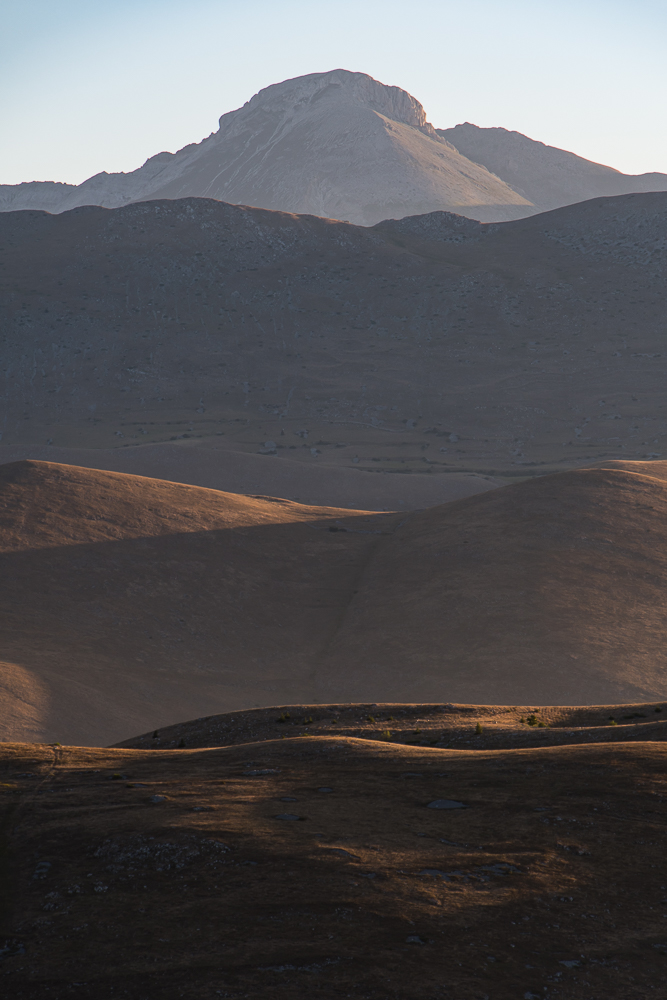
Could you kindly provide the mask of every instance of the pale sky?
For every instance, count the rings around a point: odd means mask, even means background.
[[[502,126],[628,172],[667,171],[667,0],[321,0],[57,0],[3,0],[0,10],[0,184],[42,179],[79,183],[98,171],[130,171],[161,150],[173,151],[216,130],[219,116],[242,105],[263,87],[291,77],[338,68],[366,72],[382,82],[406,89],[424,105],[429,121],[442,129],[467,120],[481,126]]]

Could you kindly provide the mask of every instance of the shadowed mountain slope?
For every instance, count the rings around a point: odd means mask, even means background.
[[[596,200],[516,222],[488,226],[442,212],[383,224],[371,229],[200,199],[147,203],[114,210],[83,208],[58,216],[29,212],[0,214],[0,318],[3,334],[2,445],[107,448],[187,439],[307,463],[395,473],[473,471],[515,475],[527,469],[545,471],[612,458],[660,458],[667,430],[664,388],[664,288],[667,254],[667,193]],[[178,480],[178,470],[159,474]]]
[[[5,736],[99,745],[189,718],[269,704],[365,701],[475,702],[485,704],[603,704],[657,700],[667,696],[664,589],[667,561],[667,488],[663,479],[616,469],[591,469],[544,477],[411,514],[379,514],[303,506],[285,501],[239,496],[131,476],[36,462],[0,466],[2,515],[2,633]]]
[[[0,187],[0,205],[5,211],[31,207],[61,212],[83,204],[115,207],[136,201],[159,198],[203,197],[289,212],[306,213],[372,225],[385,218],[447,209],[487,222],[516,218],[532,213],[531,204],[484,167],[469,161],[434,131],[418,101],[400,88],[383,85],[365,74],[338,70],[299,77],[263,89],[241,108],[222,116],[216,133],[173,154],[164,152],[150,158],[140,169],[127,174],[98,174],[78,186],[30,184]]]
[[[464,123],[448,129],[437,129],[438,134],[452,144],[462,155],[483,166],[532,203],[540,212],[604,196],[614,196],[631,193],[667,191],[667,174],[654,172],[637,175],[626,175],[613,168],[587,160],[575,154],[531,139],[521,133],[500,128],[480,128],[470,123]]]

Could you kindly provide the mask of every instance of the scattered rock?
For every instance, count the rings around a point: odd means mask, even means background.
[[[406,939],[406,943],[414,944],[419,945],[426,945],[427,941],[422,937],[418,935],[409,935]]]
[[[157,794],[153,796],[148,800],[152,803],[158,803],[166,801],[167,797],[163,795],[161,795]]]
[[[50,862],[46,861],[41,861],[43,862],[39,862],[33,875],[33,879],[42,879],[47,877],[49,870],[52,866]]]
[[[25,948],[24,944],[16,939],[5,939],[0,945],[0,960],[16,956],[25,954]]]
[[[278,814],[274,817],[279,820],[294,821],[298,821],[304,818],[295,814],[285,813],[283,814]]]
[[[327,787],[322,787],[318,788],[318,791],[322,793],[329,793],[333,792],[333,788]]]
[[[438,799],[428,803],[427,808],[444,810],[455,809],[460,809],[467,808],[464,803],[455,800],[443,799]]]

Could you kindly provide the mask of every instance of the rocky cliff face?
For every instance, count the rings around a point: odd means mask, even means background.
[[[204,197],[301,214],[313,214],[370,226],[384,219],[445,210],[482,221],[501,221],[533,214],[532,204],[481,165],[473,163],[437,134],[418,101],[400,88],[385,86],[365,74],[338,70],[291,79],[264,89],[241,108],[222,116],[218,132],[173,154],[160,152],[131,174],[98,174],[77,187],[53,185],[33,191],[34,185],[5,186],[0,192],[0,208],[6,211],[29,207],[59,212],[86,204],[112,208],[152,198]]]

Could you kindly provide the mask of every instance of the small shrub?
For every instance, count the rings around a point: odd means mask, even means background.
[[[417,735],[422,733],[422,729],[418,728],[414,730],[414,734]]]
[[[653,710],[657,713],[661,713],[662,712],[662,708],[658,707],[657,707]]]
[[[610,718],[610,725],[613,726],[617,726],[618,724],[616,720],[612,718],[611,720]]]
[[[282,713],[280,717],[275,721],[278,723],[287,723],[290,718],[291,718],[290,713]]]
[[[525,718],[523,717],[521,717],[519,721],[521,724],[525,724]]]
[[[477,735],[481,735],[483,733],[483,729],[482,725],[478,722],[476,725],[475,732]]]
[[[152,738],[155,739],[159,738],[159,735],[158,730],[155,730]]]
[[[388,740],[392,737],[392,733],[388,730],[385,730],[380,733],[380,736],[384,739]]]
[[[531,714],[527,719],[526,721],[529,726],[536,726],[537,724],[537,720],[535,715]]]
[[[186,745],[184,740],[185,739],[181,738],[177,746],[177,748],[185,748]]]
[[[374,724],[376,720],[374,719],[376,718],[371,715],[368,715],[367,717],[367,721],[372,724]]]
[[[307,717],[309,718],[304,718],[302,724],[304,725],[308,725],[313,723],[313,718],[311,717]]]
[[[394,717],[393,716],[389,716],[387,720],[388,721],[395,721]],[[660,709],[656,709],[656,711],[661,711]]]
[[[540,721],[537,723],[537,727],[540,728],[546,728],[548,727],[547,724],[542,721]]]

